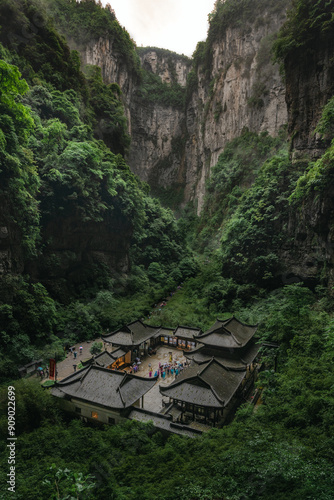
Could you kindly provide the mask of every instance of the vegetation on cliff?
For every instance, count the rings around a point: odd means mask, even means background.
[[[50,15],[59,31],[78,46],[97,40],[101,37],[108,38],[111,42],[114,50],[121,56],[120,60],[127,66],[128,71],[132,72],[138,78],[140,78],[140,62],[135,50],[135,43],[131,38],[128,32],[119,23],[116,17],[116,14],[109,3],[104,7],[99,3],[92,0],[85,0],[80,2],[64,0],[54,0],[51,2],[46,2],[47,11]]]
[[[32,359],[47,340],[53,340],[58,351],[57,332],[74,339],[79,332],[81,336],[88,337],[106,327],[114,328],[149,311],[153,303],[178,284],[182,276],[179,265],[188,254],[172,213],[150,198],[148,186],[143,184],[130,171],[123,157],[130,141],[118,84],[105,85],[102,81],[100,68],[92,66],[81,72],[77,54],[70,51],[63,37],[58,34],[39,1],[10,3],[5,0],[0,3],[1,16],[8,21],[8,30],[1,35],[6,47],[1,45],[0,141],[2,224],[6,229],[4,261],[11,272],[5,271],[1,289],[1,360],[3,377],[16,373],[16,366]],[[138,307],[131,307],[127,317],[121,307],[114,307],[125,294],[137,294]],[[83,2],[78,15],[86,16],[86,9],[93,9],[97,16],[112,15],[93,2]],[[119,256],[113,265],[108,265],[99,255],[104,249]],[[99,241],[91,243],[92,257],[87,252],[87,243],[90,239]],[[25,28],[22,37],[19,30],[23,24]],[[74,10],[76,3],[67,2]],[[53,7],[60,9],[59,1]]]
[[[299,54],[307,55],[308,52],[313,52],[314,48],[314,44],[320,44],[325,39],[332,36],[331,33],[333,31],[334,23],[333,14],[334,4],[333,0],[326,1],[322,0],[315,1],[309,0],[292,0],[288,13],[287,20],[282,27],[274,46],[275,57],[279,60],[283,60],[288,56],[295,58]]]
[[[260,340],[279,342],[275,367],[272,351],[263,350],[264,367],[257,384],[263,391],[261,406],[242,405],[233,424],[195,439],[162,436],[150,426],[130,422],[97,430],[59,414],[47,392],[27,381],[16,381],[18,441],[17,499],[65,498],[70,495],[82,498],[148,499],[158,495],[162,500],[181,499],[308,499],[328,500],[333,492],[334,343],[333,300],[320,275],[311,291],[304,283],[279,285],[277,278],[281,270],[281,251],[289,247],[288,211],[298,211],[310,197],[321,193],[333,176],[333,144],[319,161],[306,166],[291,163],[285,133],[274,139],[265,134],[257,135],[246,130],[226,147],[208,181],[205,207],[199,220],[188,206],[179,220],[148,195],[150,189],[132,174],[122,156],[129,143],[118,85],[103,85],[99,68],[92,67],[82,74],[77,53],[71,52],[37,0],[12,2],[0,0],[0,12],[9,30],[1,30],[0,60],[0,199],[2,210],[1,228],[9,228],[1,240],[5,255],[0,291],[0,369],[2,377],[16,376],[17,365],[36,357],[62,353],[64,341],[82,340],[151,312],[151,305],[184,279],[182,290],[173,296],[158,320],[169,326],[186,323],[206,329],[214,317],[235,312],[243,322],[259,323]],[[100,235],[104,245],[117,238],[117,251],[127,254],[131,266],[115,269],[101,261],[77,261],[76,236],[70,241],[72,217],[76,226],[84,229],[86,243]],[[92,2],[53,1],[49,7],[60,13],[62,7],[75,11],[75,23],[93,13],[96,35],[106,18],[115,27],[113,13]],[[328,101],[317,131],[332,141],[334,126],[333,100]],[[219,2],[210,23],[222,31],[232,2]],[[0,430],[7,436],[6,387],[1,388]],[[6,487],[7,441],[1,443],[1,487]],[[60,254],[54,242],[59,235],[74,246]],[[288,19],[294,19],[300,5],[310,6],[310,2],[298,1]],[[317,30],[322,2],[315,3]],[[249,7],[249,1],[235,2],[236,7]],[[131,46],[124,32],[125,41],[124,54]],[[192,244],[195,253],[188,251],[186,243]],[[55,233],[58,224],[65,233]],[[51,284],[61,274],[56,288]]]
[[[259,0],[255,2],[251,0],[217,0],[213,11],[209,16],[209,28],[207,38],[205,42],[199,42],[193,56],[195,72],[200,65],[204,73],[210,74],[212,60],[212,50],[214,43],[219,42],[226,33],[228,29],[236,29],[242,34],[246,34],[253,28],[266,24],[271,14],[280,14],[289,4],[290,0]]]

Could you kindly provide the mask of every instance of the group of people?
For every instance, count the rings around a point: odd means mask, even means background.
[[[77,357],[77,353],[78,354],[75,345],[74,347],[70,347],[69,349],[69,353],[73,355],[74,359],[78,358]],[[80,345],[79,350],[80,355],[81,355],[83,351],[83,347],[81,346]]]
[[[154,377],[161,377],[163,380],[167,377],[175,375],[175,377],[179,375],[188,365],[186,360],[184,363],[175,361],[173,362],[172,363],[171,359],[169,363],[163,363],[163,364],[159,362],[159,366],[158,368],[154,373]],[[149,371],[149,377],[151,378],[153,375],[153,370],[151,366],[149,365],[150,370]]]
[[[132,366],[130,366],[129,374],[130,373],[137,373],[139,369],[141,362],[140,358],[136,356],[135,361]]]
[[[47,366],[44,370],[40,365],[37,369],[37,375],[42,379],[46,377],[47,379],[49,376],[49,370]]]

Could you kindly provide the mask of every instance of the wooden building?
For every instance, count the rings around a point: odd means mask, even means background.
[[[110,369],[119,370],[124,368],[131,363],[131,351],[127,351],[119,348],[111,352],[104,351],[99,354],[92,357],[87,363],[90,364],[94,364],[98,366],[103,367]]]
[[[160,391],[163,396],[168,397],[171,403],[170,410],[178,422],[187,423],[196,420],[208,425],[216,425],[224,421],[246,397],[254,382],[255,368],[255,359],[261,346],[253,340],[258,326],[245,325],[234,317],[224,320],[218,320],[209,330],[194,337],[199,347],[189,352],[185,351],[184,355],[193,362],[191,366],[179,374],[174,382],[167,387],[160,387]]]
[[[122,348],[125,351],[131,351],[131,362],[136,356],[140,357],[147,354],[149,347],[155,347],[160,341],[160,335],[161,327],[155,327],[144,324],[142,321],[138,320],[126,325],[125,325],[111,334],[101,337],[103,341]]]
[[[149,349],[161,344],[167,345],[181,349],[192,349],[196,347],[195,335],[200,335],[201,331],[199,328],[195,328],[179,326],[175,329],[162,327],[161,326],[155,327],[146,324],[138,320],[122,327],[109,335],[102,336],[102,340],[115,346],[118,346],[126,352],[131,351],[131,363],[136,356],[141,357],[148,353]]]
[[[196,345],[196,340],[195,342],[194,336],[198,335],[202,332],[199,328],[195,328],[183,326],[179,325],[176,329],[167,331],[167,329],[161,329],[161,343],[184,350],[187,349],[194,349]]]
[[[52,395],[59,398],[61,408],[87,421],[92,421],[104,424],[116,424],[127,418],[128,413],[134,408],[143,408],[144,402],[144,396],[155,384],[156,378],[145,378],[138,376],[115,370],[106,369],[95,365],[91,365],[75,373],[56,383],[51,390]]]

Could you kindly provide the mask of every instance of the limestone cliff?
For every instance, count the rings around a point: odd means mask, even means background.
[[[276,136],[280,127],[287,123],[287,109],[285,101],[285,88],[278,71],[278,66],[272,64],[270,50],[273,37],[285,20],[285,9],[278,13],[264,12],[261,22],[250,23],[246,26],[228,28],[222,37],[212,44],[212,64],[209,72],[200,65],[196,69],[196,85],[188,95],[186,106],[174,106],[141,98],[137,84],[121,58],[113,48],[112,40],[100,38],[80,48],[83,64],[100,65],[105,83],[117,82],[121,86],[132,143],[127,159],[132,170],[142,179],[150,183],[154,192],[164,189],[183,189],[183,202],[194,200],[200,212],[205,192],[205,183],[211,168],[215,164],[227,141],[239,136],[242,129],[246,127],[255,132],[267,131]],[[176,84],[184,88],[191,68],[191,61],[187,58],[162,49],[145,48],[138,50],[143,70],[158,76],[167,85]]]
[[[187,85],[187,77],[191,69],[191,61],[188,57],[176,54],[164,49],[148,48],[142,48],[138,50],[142,66],[146,71],[150,71],[160,77],[162,82],[169,84],[175,82],[184,87]]]
[[[187,144],[187,160],[186,199],[198,199],[198,210],[201,209],[205,188],[205,181],[209,174],[211,166],[215,165],[227,141],[239,136],[244,127],[255,132],[267,131],[272,135],[277,135],[279,128],[287,122],[287,110],[285,100],[285,89],[277,67],[272,64],[270,53],[272,39],[284,20],[284,13],[265,16],[262,25],[250,25],[245,29],[228,28],[222,38],[212,45],[212,64],[209,78],[200,65],[197,71],[198,86],[194,91],[187,107],[187,127],[190,138]]]
[[[294,55],[287,57],[285,62],[287,103],[289,115],[288,128],[292,141],[293,158],[298,159],[309,157],[315,159],[320,158],[328,144],[321,141],[319,135],[314,133],[324,106],[334,94],[334,63],[333,59],[334,45],[333,38],[329,36],[324,40],[317,40],[313,45],[312,49],[302,52],[297,50]]]
[[[143,98],[143,92],[133,94],[130,106],[131,128],[131,145],[129,154],[127,159],[132,170],[143,180],[150,183],[153,193],[159,193],[161,189],[183,187],[185,179],[184,172],[183,146],[186,132],[185,127],[185,115],[184,106],[171,103],[166,103]],[[187,57],[178,55],[166,50],[146,48],[138,50],[143,69],[146,73],[158,76],[165,85],[162,91],[173,92],[173,85],[177,86],[179,92],[186,87],[187,77],[191,69],[191,60]]]
[[[324,37],[319,37],[310,50],[296,50],[285,59],[286,90],[289,118],[288,128],[291,136],[292,157],[293,161],[302,163],[307,168],[310,161],[321,157],[329,145],[329,141],[321,140],[319,134],[315,134],[315,128],[321,116],[323,107],[334,94],[334,62],[332,57],[334,49],[333,30]],[[315,284],[321,280],[323,284],[333,287],[334,283],[334,218],[333,187],[330,179],[325,188],[317,191],[311,191],[298,211],[291,210],[289,221],[289,232],[291,244],[283,249],[281,257],[285,264],[286,274],[290,280],[301,280]]]
[[[130,166],[141,178],[167,187],[184,185],[184,201],[194,200],[200,212],[205,192],[205,183],[211,168],[216,162],[227,141],[239,136],[244,126],[255,132],[267,131],[272,135],[276,135],[282,125],[287,124],[287,109],[285,101],[285,89],[277,67],[272,64],[270,50],[272,39],[285,19],[285,11],[277,14],[265,14],[262,23],[251,24],[246,28],[229,28],[220,40],[215,41],[212,47],[212,63],[209,74],[200,64],[196,70],[197,84],[193,89],[184,111],[169,109],[159,106],[141,107],[138,102],[131,111],[132,143],[129,158]],[[145,68],[159,74],[164,81],[169,81],[165,63],[156,52],[148,51],[141,60]],[[171,131],[180,147],[172,149]],[[183,84],[184,80],[180,77],[179,82]]]

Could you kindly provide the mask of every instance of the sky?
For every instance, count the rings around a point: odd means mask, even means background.
[[[184,54],[188,56],[192,55],[198,42],[206,39],[208,27],[208,14],[213,11],[215,0],[102,0],[103,4],[109,3],[114,10],[119,23],[124,26],[136,43],[137,47],[144,46],[154,46],[171,50],[180,54]]]

